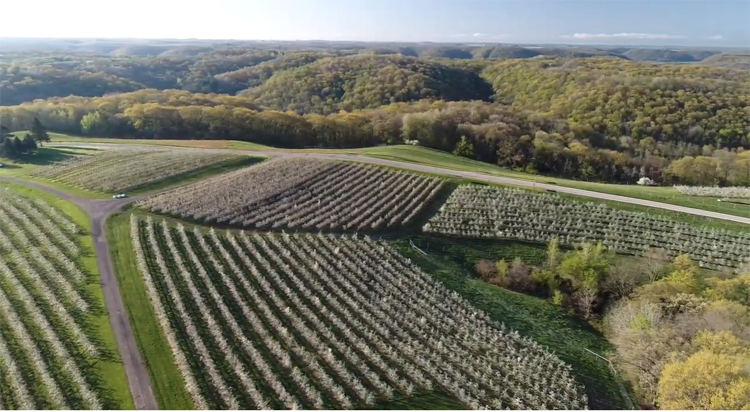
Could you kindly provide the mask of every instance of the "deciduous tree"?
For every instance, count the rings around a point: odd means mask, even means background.
[[[750,378],[740,362],[747,362],[725,354],[719,354],[705,350],[690,356],[686,360],[672,363],[665,366],[658,383],[658,404],[661,409],[714,410],[743,410],[750,409]]]

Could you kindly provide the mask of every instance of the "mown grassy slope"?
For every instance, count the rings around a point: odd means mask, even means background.
[[[575,375],[586,388],[590,409],[627,409],[631,401],[624,383],[610,369],[607,363],[588,351],[604,356],[611,351],[611,347],[602,335],[587,324],[568,314],[545,300],[509,291],[474,278],[469,270],[474,261],[466,256],[488,254],[485,258],[501,259],[519,255],[527,257],[529,263],[536,263],[543,253],[539,247],[509,242],[489,248],[483,248],[479,243],[467,245],[463,242],[456,242],[457,247],[450,247],[450,241],[424,238],[417,240],[419,247],[426,255],[413,248],[408,239],[397,240],[393,244],[398,250],[440,281],[447,287],[454,290],[478,308],[487,312],[495,319],[544,345],[572,367]],[[509,252],[501,251],[506,246]],[[468,253],[466,249],[475,249]]]

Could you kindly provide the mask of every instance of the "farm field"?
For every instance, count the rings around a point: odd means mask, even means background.
[[[586,397],[571,375],[570,367],[530,340],[492,320],[434,280],[383,242],[330,235],[220,234],[212,230],[205,233],[131,217],[132,242],[150,303],[195,407],[232,408],[270,407],[343,408],[367,407],[442,392],[470,407],[547,408],[579,408],[587,406]],[[488,374],[503,376],[502,383],[491,378]]]
[[[140,201],[137,206],[150,211],[206,223],[248,228],[350,231],[379,231],[404,227],[413,223],[427,205],[439,195],[444,185],[444,180],[390,169],[353,163],[295,158],[269,161],[261,165],[232,172],[160,194]]]
[[[750,55],[742,56],[739,17],[750,14],[750,2],[692,2],[669,8],[643,3],[633,12],[573,3],[506,7],[490,1],[469,9],[447,2],[425,2],[430,18],[373,2],[374,11],[342,0],[296,5],[211,3],[216,28],[187,7],[171,7],[166,18],[145,22],[156,8],[120,7],[115,17],[102,8],[65,4],[54,15],[81,34],[80,38],[41,37],[40,8],[23,1],[3,10],[8,36],[0,41],[0,410],[712,410],[750,410]],[[351,24],[364,11],[377,41],[351,40]],[[251,24],[257,39],[226,39],[231,19]],[[142,33],[194,21],[177,30],[190,39],[145,39]],[[464,13],[488,17],[463,19],[460,34],[429,29]],[[97,26],[79,10],[101,14]],[[513,44],[515,38],[537,38],[537,44]]]
[[[0,170],[0,177],[6,177],[17,178],[37,183],[63,191],[77,196],[95,199],[98,198],[109,198],[107,195],[93,192],[69,185],[62,182],[32,176],[33,173],[39,169],[50,165],[57,162],[61,162],[76,156],[92,155],[100,152],[100,149],[91,149],[75,147],[43,147],[38,149],[37,154],[31,158],[25,159],[4,159],[0,160],[3,166]]]
[[[76,206],[37,191],[9,184],[0,184],[0,272],[0,400],[3,409],[127,409],[133,407],[124,370],[120,361],[106,312],[93,253],[93,244],[88,232],[88,218]]]
[[[504,339],[529,344],[529,354],[553,352],[559,377],[571,389],[561,398],[535,393],[550,402],[578,402],[592,408],[624,408],[629,403],[628,390],[605,362],[583,348],[608,357],[611,349],[598,332],[546,301],[497,288],[471,277],[472,264],[479,259],[498,260],[520,256],[531,265],[545,260],[544,243],[556,235],[567,247],[585,240],[602,240],[621,254],[637,254],[648,246],[664,247],[674,254],[687,251],[707,269],[737,268],[749,257],[750,237],[735,232],[699,228],[666,218],[670,213],[654,215],[619,210],[566,195],[552,195],[539,190],[509,189],[349,162],[303,158],[281,158],[215,176],[193,175],[195,182],[138,201],[135,225],[126,214],[114,216],[108,229],[113,259],[135,338],[148,369],[159,406],[165,409],[220,408],[293,408],[457,409],[482,407],[548,408],[537,399],[517,396],[535,385],[513,371],[492,382],[482,352],[491,347],[494,365],[505,363],[514,344],[494,345]],[[481,310],[479,327],[490,346],[467,340],[451,326],[472,322],[473,310]],[[400,238],[386,243],[335,235],[280,234],[285,232],[371,232]],[[221,230],[233,228],[273,231],[277,234],[242,234]],[[424,234],[419,229],[447,198],[447,203],[430,221]],[[444,300],[462,302],[458,310],[446,309]],[[417,341],[423,335],[440,336],[436,343]],[[408,241],[413,240],[427,256],[413,250]],[[433,368],[447,359],[450,370]],[[424,297],[425,284],[437,293]],[[164,188],[177,179],[158,180]],[[507,388],[509,380],[521,389]],[[449,311],[453,317],[437,321]],[[135,151],[172,151],[161,148]]]
[[[572,201],[552,194],[476,185],[461,185],[454,191],[440,210],[423,228],[424,232],[460,237],[487,239],[514,239],[531,242],[546,243],[554,237],[559,238],[561,244],[573,245],[588,241],[601,241],[608,247],[622,254],[638,254],[651,247],[663,248],[672,256],[686,252],[703,267],[711,269],[736,268],[750,261],[750,233],[735,232],[687,225],[646,214],[617,210],[598,203]]]
[[[667,203],[682,206],[745,217],[750,217],[750,209],[743,205],[720,202],[701,196],[683,195],[673,187],[648,187],[633,185],[598,183],[543,176],[506,169],[490,164],[423,147],[406,145],[385,146],[356,149],[280,149],[251,143],[236,141],[165,140],[135,139],[97,139],[58,134],[51,134],[54,142],[84,143],[148,144],[157,145],[168,145],[189,147],[226,148],[251,151],[273,151],[356,154],[388,160],[400,161],[461,171],[465,171],[520,179],[542,183],[550,183],[562,186]]]
[[[700,196],[691,196],[682,194],[673,187],[653,187],[634,185],[598,183],[537,175],[508,169],[424,147],[401,145],[357,149],[359,154],[389,160],[399,161],[483,174],[520,179],[541,183],[552,184],[604,193],[660,202],[745,217],[750,217],[750,208],[735,204],[729,204],[720,202]],[[682,216],[685,220],[694,219],[694,216]],[[656,214],[661,211],[649,209]]]
[[[88,155],[72,156],[62,161],[38,168],[31,172],[32,176],[58,181],[71,186],[102,193],[110,193],[151,189],[159,183],[193,175],[200,172],[222,166],[246,163],[248,158],[241,155],[193,151],[155,149],[151,150],[137,149],[110,149]]]
[[[401,161],[471,171],[477,167],[480,173],[502,176],[506,171],[509,177],[531,179],[542,183],[556,183],[555,178],[548,181],[543,177],[505,170],[488,164],[421,147],[405,146],[389,146],[376,148],[356,149],[343,151],[327,150],[333,153],[363,154],[388,160]],[[656,187],[626,186],[620,185],[615,187],[632,189],[634,193],[624,192],[613,192],[615,185],[605,185],[593,183],[564,181],[595,186],[579,188],[606,193],[610,193],[680,205],[676,198],[689,202],[684,205],[742,216],[750,216],[750,210],[744,202],[721,202],[704,197],[680,195],[674,188]],[[745,225],[729,221],[709,218],[688,214],[613,201],[596,200],[620,209],[645,212],[693,225],[703,225],[723,229],[745,230]],[[213,168],[203,169],[187,177],[180,177],[163,181],[159,184],[138,190],[139,193],[177,183],[184,183],[197,180],[226,171],[235,169],[245,163],[238,164],[224,164]],[[86,198],[110,197],[99,193],[84,190],[56,181],[28,176],[29,168],[24,164],[23,178],[54,187]],[[94,139],[69,137],[78,141],[90,140],[95,141],[103,140],[107,143],[121,143],[136,142],[131,139]],[[64,152],[85,151],[75,146],[56,146],[43,150]],[[0,169],[0,175],[17,176],[19,172]],[[253,158],[249,158],[247,164],[254,163]],[[458,167],[453,167],[451,163],[456,163]],[[599,186],[607,186],[607,191]],[[267,150],[261,147],[256,150]],[[562,186],[572,186],[567,183]],[[456,180],[448,177],[449,181]],[[569,195],[561,194],[564,198]],[[143,142],[152,142],[150,139]]]
[[[722,187],[682,186],[675,186],[674,188],[684,195],[704,197],[727,198],[746,199],[750,199],[750,187]]]

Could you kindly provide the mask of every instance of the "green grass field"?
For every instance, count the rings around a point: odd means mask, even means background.
[[[59,133],[49,132],[52,143],[62,143],[66,142],[75,143],[95,143],[128,144],[151,145],[163,146],[186,147],[211,148],[241,148],[247,150],[259,150],[274,149],[269,147],[262,145],[245,142],[241,142],[226,140],[209,140],[145,139],[108,138],[86,137],[76,136]],[[14,132],[20,134],[25,132]]]
[[[146,293],[145,286],[137,267],[130,235],[129,212],[111,216],[107,223],[107,238],[120,290],[130,321],[134,336],[141,354],[149,372],[153,391],[160,409],[178,410],[183,409],[193,409],[193,404],[185,388],[179,372],[173,361],[170,349],[157,321],[151,304]]]
[[[607,363],[588,352],[587,349],[603,356],[613,350],[603,336],[587,324],[568,314],[545,300],[509,291],[486,283],[472,276],[471,269],[476,259],[483,258],[495,260],[502,258],[511,259],[515,256],[522,256],[527,263],[539,263],[544,253],[542,246],[511,242],[484,242],[421,237],[412,239],[427,256],[423,255],[412,247],[407,238],[394,241],[395,248],[448,287],[456,291],[476,307],[485,311],[495,319],[544,345],[571,366],[579,381],[586,386],[590,409],[624,409],[631,401],[624,383],[611,372]]]
[[[482,259],[490,260],[494,262],[503,259],[510,262],[517,257],[521,258],[523,262],[532,265],[540,265],[546,260],[546,245],[542,244],[508,240],[469,239],[417,234],[401,238],[399,242],[413,242],[416,247],[422,250],[449,256],[453,262],[470,271],[476,262]]]
[[[110,396],[121,409],[134,409],[134,404],[131,396],[125,371],[119,357],[117,344],[111,328],[108,315],[105,310],[92,312],[89,316],[88,321],[96,330],[101,342],[111,355],[111,360],[98,360],[95,367],[107,388]],[[91,225],[89,218],[85,212],[76,205],[38,190],[5,182],[0,182],[0,187],[8,187],[16,193],[30,199],[41,199],[62,212],[80,227],[84,229],[78,236],[78,241],[83,251],[80,259],[82,269],[98,278],[99,274],[94,251],[93,239],[90,235]],[[88,284],[87,291],[94,300],[97,307],[106,308],[101,284],[97,283]]]

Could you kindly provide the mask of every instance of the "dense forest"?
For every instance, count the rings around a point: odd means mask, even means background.
[[[650,137],[661,140],[735,147],[747,145],[749,119],[747,109],[750,105],[750,72],[686,65],[657,65],[600,59],[557,60],[526,61],[512,60],[491,66],[485,72],[485,77],[492,82],[497,100],[521,109],[538,111],[573,122],[590,125],[595,129],[609,136],[629,136],[636,140]]]
[[[493,89],[475,71],[447,66],[433,61],[395,55],[352,56],[322,59],[300,67],[276,73],[260,86],[248,90],[242,93],[265,107],[302,113],[333,113],[343,110],[349,111],[377,107],[385,104],[426,99],[453,101],[489,100]]]
[[[750,71],[740,67],[747,56],[711,50],[677,50],[620,48],[530,47],[496,45],[356,44],[260,42],[251,47],[240,44],[66,44],[73,52],[12,48],[0,57],[0,122],[11,131],[28,130],[36,116],[52,131],[96,136],[227,139],[243,140],[282,147],[357,147],[388,144],[417,144],[528,172],[599,181],[634,182],[644,175],[662,183],[750,185]]]

